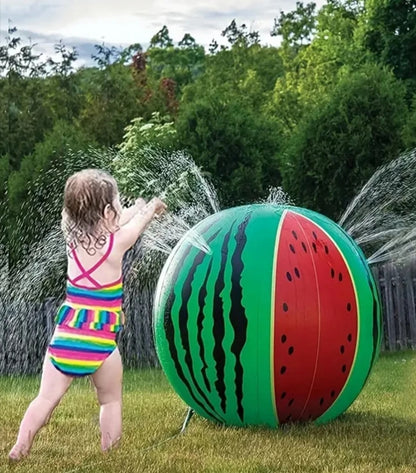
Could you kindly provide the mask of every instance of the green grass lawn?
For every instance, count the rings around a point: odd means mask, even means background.
[[[12,378],[0,377],[0,471],[44,473],[53,472],[176,472],[180,473],[209,472],[291,472],[314,473],[339,472],[416,472],[416,351],[381,356],[362,394],[342,417],[325,426],[307,425],[294,425],[275,430],[263,428],[243,428],[220,427],[198,416],[192,418],[184,434],[162,444],[154,446],[178,432],[184,419],[186,407],[170,387],[162,372],[157,370],[126,371],[124,381],[124,432],[121,447],[105,456],[100,453],[97,402],[88,380],[75,381],[50,422],[37,436],[30,457],[17,464],[8,464],[7,454],[14,441],[21,418],[28,404],[37,393],[39,377]]]

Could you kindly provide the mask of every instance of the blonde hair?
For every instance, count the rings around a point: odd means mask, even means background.
[[[111,232],[107,227],[104,218],[104,211],[107,205],[109,205],[114,214],[114,218],[118,215],[117,211],[114,207],[113,203],[118,193],[118,188],[115,180],[111,175],[104,171],[97,169],[87,169],[76,173],[69,177],[66,183],[64,193],[64,204],[62,214],[62,222],[61,226],[68,246],[73,249],[80,245],[91,255],[95,254],[97,249],[102,248],[105,244],[107,240],[107,234]]]

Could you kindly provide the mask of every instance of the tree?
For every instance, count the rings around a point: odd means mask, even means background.
[[[236,92],[232,93],[228,87],[205,90],[204,94],[187,103],[182,103],[177,122],[178,137],[180,146],[188,151],[202,170],[210,175],[217,187],[225,205],[231,205],[255,200],[265,195],[270,186],[280,184],[280,175],[276,158],[279,148],[279,132],[274,120],[256,111],[248,100]]]
[[[231,23],[221,33],[223,37],[226,37],[230,45],[234,47],[243,47],[245,48],[260,43],[260,37],[258,31],[247,31],[247,26],[244,24],[238,27],[234,18]]]
[[[149,79],[155,83],[161,83],[165,78],[175,82],[176,96],[179,97],[184,87],[191,82],[202,73],[204,67],[205,57],[205,52],[203,46],[197,44],[195,40],[190,34],[186,33],[183,38],[179,41],[177,46],[174,46],[173,41],[169,36],[169,31],[165,25],[152,39],[149,47],[146,53],[146,58],[147,72]]]
[[[62,196],[63,184],[69,170],[77,165],[81,167],[89,166],[85,158],[82,163],[76,163],[64,158],[71,151],[86,149],[93,144],[85,132],[72,124],[64,121],[57,121],[51,131],[47,132],[44,140],[40,143],[36,144],[34,152],[23,159],[19,170],[11,171],[8,181],[8,197],[9,211],[8,234],[12,267],[25,256],[26,251],[34,242],[39,241],[49,231],[51,224],[59,221],[62,204]]]
[[[313,2],[307,3],[305,6],[302,2],[296,1],[296,9],[287,13],[280,11],[279,17],[274,19],[274,26],[271,32],[271,36],[281,36],[283,49],[293,48],[296,54],[302,46],[310,43],[315,32],[317,19],[316,10],[316,4]]]
[[[285,74],[277,80],[269,113],[275,113],[286,136],[290,136],[302,117],[323,100],[333,89],[341,78],[345,75],[360,68],[367,58],[366,52],[356,40],[355,36],[361,10],[355,1],[341,2],[337,0],[331,0],[320,9],[316,16],[316,30],[312,40],[309,44],[288,47],[282,46],[282,55],[285,67]],[[304,24],[299,20],[300,26],[294,20],[284,23],[286,37],[296,39],[299,35],[298,30]],[[297,19],[300,13],[293,13],[293,17]],[[308,4],[312,10],[314,4]],[[289,28],[294,28],[293,34]]]
[[[358,71],[344,77],[325,100],[304,117],[291,137],[287,146],[281,156],[284,187],[297,204],[314,209],[336,219],[354,195],[371,176],[376,168],[396,157],[403,148],[401,134],[407,113],[404,87],[390,72],[376,65],[368,64]]]
[[[15,27],[9,27],[6,45],[0,48],[0,64],[2,76],[0,80],[0,97],[2,125],[0,129],[0,156],[9,156],[11,169],[18,169],[22,158],[32,152],[36,144],[42,140],[46,132],[52,128],[55,121],[63,118],[72,119],[78,112],[81,98],[78,92],[74,75],[73,63],[76,59],[78,53],[72,48],[71,50],[61,43],[55,47],[56,52],[62,55],[60,60],[42,59],[42,55],[34,53],[33,49],[36,45],[31,43],[23,45]]]
[[[85,100],[79,114],[78,119],[80,125],[90,137],[94,141],[104,146],[112,146],[121,142],[123,137],[124,129],[133,118],[142,115],[146,110],[146,105],[140,101],[140,91],[136,84],[134,76],[131,69],[120,62],[115,62],[102,69],[88,69],[79,72],[80,87],[85,95]]]
[[[366,0],[366,11],[362,18],[360,35],[363,45],[373,54],[375,59],[391,67],[397,77],[410,82],[409,86],[414,93],[416,89],[416,3],[412,0]]]

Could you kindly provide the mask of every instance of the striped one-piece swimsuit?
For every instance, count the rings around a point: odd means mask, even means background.
[[[114,237],[111,233],[108,250],[98,263],[88,270],[83,269],[75,250],[71,250],[76,263],[81,271],[81,274],[72,280],[68,278],[66,299],[59,309],[55,320],[57,324],[54,334],[48,348],[50,360],[57,369],[65,374],[72,376],[83,376],[93,374],[116,348],[116,334],[122,327],[122,297],[123,291],[121,278],[110,284],[100,285],[91,275],[107,258],[112,249]],[[95,286],[88,287],[77,284],[77,281],[86,278]]]

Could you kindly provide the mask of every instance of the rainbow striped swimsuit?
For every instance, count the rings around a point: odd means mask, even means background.
[[[90,270],[85,271],[74,251],[75,260],[83,273],[72,281],[68,278],[66,299],[59,309],[55,320],[57,324],[54,334],[48,348],[48,352],[52,363],[59,371],[71,376],[83,376],[93,374],[116,348],[116,334],[122,327],[122,299],[123,291],[121,278],[117,281],[107,285],[101,285],[92,278],[91,274],[106,258],[111,251],[113,240],[113,235],[111,235],[109,248],[103,258]],[[95,282],[95,287],[88,287],[77,285],[75,281],[85,278]]]

